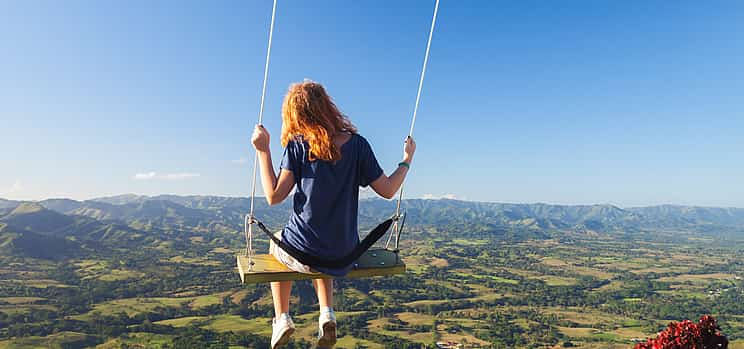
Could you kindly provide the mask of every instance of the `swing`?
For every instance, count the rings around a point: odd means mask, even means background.
[[[252,247],[254,225],[279,247],[303,264],[325,267],[341,267],[353,265],[353,269],[347,274],[345,278],[361,278],[401,274],[405,273],[406,266],[399,256],[399,243],[405,220],[405,213],[401,214],[401,204],[403,197],[403,183],[400,188],[395,214],[374,228],[351,253],[337,260],[323,260],[296,249],[277,238],[265,225],[254,216],[254,206],[258,153],[255,153],[252,180],[252,189],[249,214],[245,218],[244,230],[246,241],[245,251],[237,256],[237,265],[241,281],[245,284],[323,278],[331,278],[331,276],[320,273],[299,273],[289,269],[269,254],[254,255]],[[409,135],[412,136],[421,94],[439,4],[439,0],[436,1],[414,108]],[[258,122],[259,126],[262,121],[267,80],[277,0],[273,1],[271,20]],[[384,248],[370,248],[393,227]],[[395,238],[394,249],[388,249],[394,234]]]

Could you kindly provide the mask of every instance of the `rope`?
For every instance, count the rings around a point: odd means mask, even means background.
[[[252,226],[254,222],[254,205],[256,189],[256,179],[257,171],[258,153],[255,151],[252,178],[252,187],[250,203],[250,210],[245,219],[246,253],[249,258],[249,270],[251,270],[253,265],[252,256],[253,252],[252,247]],[[262,124],[264,109],[264,105],[269,67],[275,18],[277,0],[274,0],[272,10],[271,20],[266,58],[260,103],[260,107],[258,121],[258,125]]]
[[[439,4],[439,0],[436,0],[435,7],[428,39],[426,49],[424,60],[417,93],[414,110],[409,133],[409,137],[412,137],[413,133],[422,90],[424,80],[429,56],[430,48],[435,26],[438,10]]]
[[[244,255],[247,255],[249,260],[249,270],[252,270],[253,262],[252,257],[253,253],[252,244],[252,226],[256,221],[254,217],[258,153],[254,153],[254,162],[251,181],[252,185],[249,214],[245,218],[244,226],[245,226],[246,249]],[[416,119],[428,61],[433,34],[436,22],[439,4],[439,0],[436,0],[431,26],[426,48],[424,60],[420,77],[411,124],[408,136],[412,137]],[[261,96],[258,120],[258,125],[262,125],[263,114],[270,59],[273,34],[275,19],[277,0],[274,0],[273,3],[267,50]],[[396,206],[396,213],[394,217],[394,225],[393,230],[396,236],[395,249],[397,252],[402,224],[399,225],[401,204],[403,196],[404,183],[402,183],[399,191],[399,195]],[[392,233],[386,244],[387,248],[393,235]]]
[[[435,27],[439,4],[439,0],[436,0],[428,39],[419,84],[410,128],[408,136],[412,137],[413,133],[423,85],[429,56],[430,48]],[[396,236],[395,249],[397,252],[399,245],[400,231],[398,222],[400,217],[401,204],[403,197],[404,181],[399,190],[399,194],[396,206],[395,222],[393,227],[393,231]],[[386,244],[386,248],[387,248],[392,238],[393,234],[391,234]]]

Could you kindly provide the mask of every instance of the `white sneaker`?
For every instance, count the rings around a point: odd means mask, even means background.
[[[331,312],[321,312],[319,319],[319,331],[317,347],[321,348],[332,348],[336,343],[336,320],[335,313]]]
[[[272,329],[271,348],[276,349],[288,343],[291,336],[294,333],[295,329],[294,323],[288,313],[282,313],[279,317],[272,320]]]

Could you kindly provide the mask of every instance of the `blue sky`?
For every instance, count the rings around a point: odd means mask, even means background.
[[[419,148],[405,192],[410,197],[452,196],[470,200],[511,202],[606,203],[629,206],[669,203],[744,207],[744,39],[744,3],[737,1],[442,1],[415,133]],[[257,116],[271,4],[267,1],[64,1],[3,2],[0,6],[0,148],[0,197],[23,199],[66,197],[81,199],[121,193],[247,195],[250,191],[250,169],[253,153],[248,140]],[[434,1],[342,1],[279,1],[264,122],[272,134],[274,161],[279,162],[280,102],[289,83],[308,78],[324,83],[337,102],[371,142],[383,167],[390,171],[400,159],[402,143],[408,129]]]

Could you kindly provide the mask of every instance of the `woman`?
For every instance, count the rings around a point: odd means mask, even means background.
[[[257,124],[252,137],[252,143],[258,154],[263,191],[270,206],[283,201],[294,187],[293,210],[287,225],[278,235],[285,242],[295,248],[324,260],[336,260],[350,253],[359,243],[357,223],[359,186],[370,186],[380,196],[391,199],[399,189],[407,173],[416,148],[415,142],[409,137],[405,142],[403,160],[388,178],[381,169],[369,144],[358,132],[348,118],[341,113],[321,84],[308,81],[291,85],[283,103],[282,112],[283,119],[281,141],[285,148],[278,177],[274,170],[269,147],[270,135],[263,126]],[[292,281],[271,282],[275,312],[271,344],[273,349],[286,344],[294,330],[294,325],[288,312]],[[333,309],[333,279],[314,279],[313,284],[317,293],[320,309],[318,347],[332,347],[336,341],[336,321]],[[342,277],[353,267],[331,268],[302,264],[272,243],[270,253],[278,260],[294,271],[305,273],[320,272],[333,277]]]

